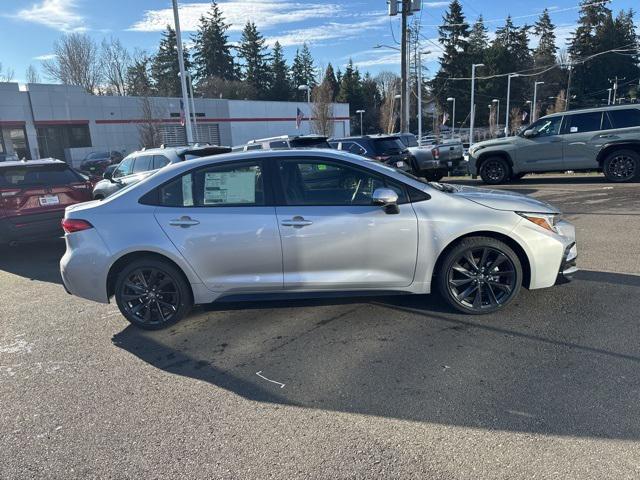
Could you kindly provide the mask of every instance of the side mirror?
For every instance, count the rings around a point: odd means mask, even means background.
[[[399,209],[397,204],[398,200],[398,195],[394,190],[386,188],[377,188],[373,193],[372,200],[372,204],[382,206],[387,214],[395,214],[399,213]]]
[[[526,129],[523,134],[525,138],[530,138],[534,136],[534,132],[533,129]]]

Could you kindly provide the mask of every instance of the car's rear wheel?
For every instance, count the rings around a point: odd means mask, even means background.
[[[490,157],[482,162],[479,173],[484,183],[489,184],[499,184],[507,182],[511,177],[511,168],[507,161],[501,157]]]
[[[505,243],[496,239],[488,237],[469,237],[461,241],[447,253],[441,264],[437,280],[441,294],[450,305],[461,312],[472,314],[482,314],[494,312],[505,307],[518,295],[522,281],[522,267],[518,257],[512,249]]]
[[[133,324],[143,329],[154,330],[165,328],[176,323],[184,318],[189,312],[193,305],[190,288],[184,275],[174,266],[168,262],[152,258],[143,258],[133,262],[124,268],[118,275],[115,286],[115,296],[116,302],[123,316]]]
[[[608,181],[619,183],[632,181],[640,176],[640,155],[632,150],[625,150],[623,149],[614,151],[605,158],[603,165],[603,171]]]

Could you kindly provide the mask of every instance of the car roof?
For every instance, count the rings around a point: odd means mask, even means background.
[[[215,155],[215,154],[231,152],[231,147],[223,146],[204,144],[205,145],[182,146],[153,148],[140,150],[130,153],[127,157],[134,155],[151,154],[175,153],[178,157],[190,153],[196,155]]]
[[[251,144],[260,142],[264,142],[282,140],[287,140],[289,141],[297,139],[326,139],[326,136],[311,134],[306,135],[286,135],[262,138],[249,140],[246,144]]]
[[[57,159],[49,158],[44,158],[46,159],[28,160],[10,161],[0,162],[0,167],[7,167],[26,166],[31,167],[47,165],[55,165],[62,164],[67,165],[66,162]]]
[[[625,104],[621,105],[612,105],[600,107],[587,108],[581,109],[570,110],[563,112],[557,112],[540,118],[550,118],[568,114],[585,113],[599,112],[603,111],[620,110],[632,108],[636,109],[640,109],[640,104]]]
[[[335,138],[329,139],[334,142],[346,141],[353,141],[367,139],[377,140],[380,139],[400,139],[399,134],[373,134],[369,135],[363,135]]]

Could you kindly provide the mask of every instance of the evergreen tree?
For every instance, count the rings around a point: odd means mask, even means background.
[[[437,97],[437,101],[441,106],[447,104],[446,100],[452,93],[448,78],[468,77],[470,73],[470,63],[480,63],[476,58],[470,59],[468,52],[470,29],[463,12],[461,3],[457,0],[453,0],[450,4],[448,10],[444,16],[442,25],[438,28],[439,34],[439,42],[443,48],[443,53],[440,59],[440,68],[432,82],[432,87]],[[469,94],[462,90],[457,90],[458,82],[453,82],[457,99],[456,106],[458,118],[465,118],[461,116],[466,109],[468,111]]]
[[[243,30],[240,43],[238,50],[238,56],[243,59],[243,80],[253,87],[257,93],[259,99],[267,98],[270,86],[270,78],[271,76],[268,63],[269,58],[266,52],[265,41],[264,37],[258,32],[254,22],[248,21]]]
[[[289,68],[286,63],[281,45],[276,40],[272,53],[270,65],[270,70],[271,76],[269,98],[270,100],[287,101],[291,99],[292,95],[292,87],[289,75]]]
[[[291,70],[293,87],[297,90],[300,85],[307,85],[312,88],[317,85],[315,70],[313,59],[306,43],[304,43],[301,51],[296,49],[296,54],[294,58]]]
[[[201,16],[199,26],[194,38],[194,51],[193,58],[195,66],[195,73],[198,78],[217,77],[227,80],[233,80],[237,78],[234,61],[228,41],[227,31],[230,26],[226,23],[216,2],[212,0],[210,12],[206,15]]]
[[[354,112],[365,107],[365,103],[359,70],[353,64],[351,58],[342,76],[338,94],[336,100],[342,103],[349,103],[351,113],[356,116],[351,116],[351,127],[353,132],[360,132],[360,118]]]
[[[556,45],[555,27],[551,21],[548,9],[544,9],[544,10],[537,22],[534,24],[533,31],[539,38],[538,45],[534,52],[534,62],[536,67],[543,67],[553,65],[556,59],[556,54],[558,49]]]
[[[488,34],[488,30],[484,23],[483,16],[480,15],[472,27],[468,39],[468,54],[471,60],[471,63],[482,63],[484,57],[485,51],[488,47],[490,42]]]
[[[150,75],[150,69],[151,59],[145,54],[139,54],[133,61],[126,74],[126,90],[128,95],[135,96],[149,96],[153,89],[152,81]]]
[[[180,71],[179,66],[177,45],[175,29],[168,25],[167,30],[163,32],[158,51],[151,63],[151,77],[153,82],[155,93],[160,96],[168,96],[177,97],[181,96],[181,83],[179,75]],[[191,70],[191,64],[188,50],[183,47],[184,64],[187,71]]]
[[[328,83],[333,93],[332,98],[334,101],[337,96],[339,91],[339,85],[331,63],[328,63],[327,67],[324,74],[323,81],[324,82]]]
[[[361,89],[363,101],[363,108],[365,112],[363,115],[363,130],[365,134],[374,133],[379,131],[379,126],[380,109],[382,102],[382,96],[377,83],[368,72],[364,76],[361,83]]]

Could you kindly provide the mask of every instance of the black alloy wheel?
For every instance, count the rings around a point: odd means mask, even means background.
[[[511,176],[511,169],[507,161],[500,157],[492,157],[482,162],[480,169],[480,176],[484,183],[489,184],[498,184],[507,182]]]
[[[489,313],[502,308],[512,301],[518,293],[522,282],[522,269],[518,257],[509,246],[493,238],[473,237],[464,240],[450,251],[442,266],[439,280],[441,292],[447,301],[455,308],[465,313],[478,314]]]
[[[150,259],[135,262],[123,270],[118,277],[115,291],[116,301],[121,312],[130,322],[144,329],[154,330],[164,328],[177,322],[186,316],[192,305],[191,295],[187,283],[182,274],[167,262]]]
[[[632,181],[638,177],[640,173],[640,157],[635,151],[629,150],[618,150],[609,155],[604,162],[604,174],[609,181],[619,183]]]

